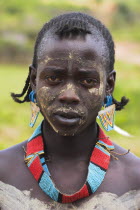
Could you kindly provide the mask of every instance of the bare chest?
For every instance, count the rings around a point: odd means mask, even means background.
[[[88,172],[88,166],[87,162],[81,162],[77,164],[71,163],[67,163],[66,161],[66,163],[62,165],[58,164],[49,164],[49,168],[51,175],[51,177],[55,185],[60,192],[67,194],[73,194],[79,190],[80,190],[86,181]],[[22,159],[21,160],[17,165],[15,169],[13,165],[13,170],[12,174],[11,171],[6,183],[12,185],[21,190],[30,190],[31,194],[31,196],[38,199],[42,201],[48,202],[52,200],[42,191],[42,190],[39,186],[37,181],[35,179]],[[114,193],[118,195],[120,195],[130,190],[130,183],[128,184],[126,175],[125,177],[124,175],[124,171],[120,163],[116,163],[114,166],[112,162],[105,176],[103,181],[95,193],[90,196],[92,197],[97,194],[103,192],[109,192]]]

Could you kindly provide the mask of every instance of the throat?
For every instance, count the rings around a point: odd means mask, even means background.
[[[48,162],[48,168],[50,172],[53,183],[55,183],[56,187],[62,194],[66,194],[71,195],[75,193],[81,189],[85,183],[87,178],[88,169],[89,163],[89,161],[80,160],[78,161],[62,161],[57,161]]]
[[[44,121],[42,131],[43,129],[43,136],[46,158],[48,158],[48,160],[60,160],[58,161],[64,160],[64,159],[69,161],[70,160],[78,161],[79,160],[89,160],[91,153],[97,141],[98,132],[98,128],[96,124],[97,123],[95,123],[91,125],[83,132],[77,135],[73,136],[61,136],[57,133],[53,131],[50,127],[47,122]]]

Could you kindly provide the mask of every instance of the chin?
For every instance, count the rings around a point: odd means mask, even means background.
[[[53,120],[53,117],[49,117],[48,119],[47,117],[47,120],[50,125],[55,132],[62,136],[74,136],[81,133],[86,127],[86,119],[81,119],[75,122],[72,122],[68,120],[68,123],[67,121],[65,122],[61,121]]]
[[[84,130],[84,126],[80,126],[82,125],[78,126],[70,127],[66,127],[64,128],[63,126],[63,129],[59,127],[60,128],[57,128],[53,126],[52,125],[53,130],[59,134],[61,136],[70,136],[68,137],[72,136],[71,137],[75,136],[79,134]]]
[[[73,128],[75,129],[69,128],[63,129],[57,128],[51,125],[51,126],[55,132],[59,134],[61,136],[74,136],[79,133],[80,133],[81,129],[79,129]]]
[[[61,136],[70,136],[68,137],[72,136],[70,137],[75,136],[75,133],[62,132],[57,131],[59,132],[57,133]]]

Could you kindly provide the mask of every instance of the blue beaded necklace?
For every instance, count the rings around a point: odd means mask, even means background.
[[[51,178],[51,174],[50,173],[47,165],[45,161],[44,150],[44,145],[42,133],[42,126],[40,125],[34,132],[30,138],[28,140],[26,151],[25,162],[29,169],[32,174],[38,183],[41,189],[51,198],[55,201],[62,203],[68,203],[73,202],[82,198],[87,197],[94,193],[100,186],[103,181],[110,162],[110,151],[115,149],[112,143],[99,127],[99,131],[98,140],[92,152],[88,168],[88,173],[86,181],[81,189],[77,192],[71,195],[63,194],[56,188],[55,184]]]

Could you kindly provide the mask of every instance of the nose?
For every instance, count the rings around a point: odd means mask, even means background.
[[[80,102],[80,98],[79,97],[76,93],[74,89],[67,89],[63,91],[59,96],[59,100],[61,103],[72,104],[70,103],[74,104],[78,104]]]

